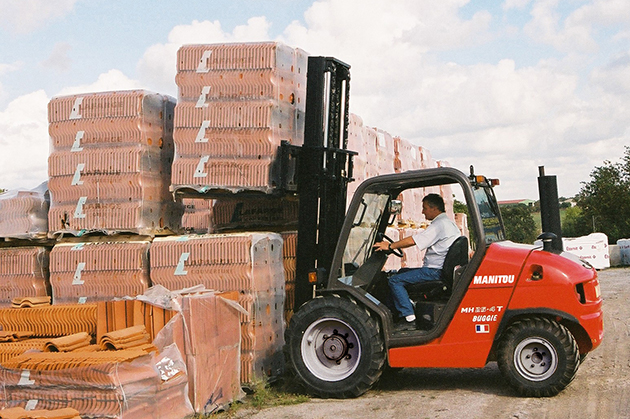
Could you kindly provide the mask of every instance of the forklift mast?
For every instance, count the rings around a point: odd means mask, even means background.
[[[309,57],[308,62],[304,139],[303,147],[289,146],[293,155],[297,156],[297,191],[299,199],[299,215],[296,259],[295,308],[299,306],[313,297],[315,283],[310,278],[325,278],[329,272],[341,228],[345,218],[348,181],[352,181],[353,156],[358,153],[347,150],[349,111],[349,96],[350,66],[334,58],[328,57]]]

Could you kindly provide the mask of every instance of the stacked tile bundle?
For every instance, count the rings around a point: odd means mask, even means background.
[[[175,117],[174,139],[176,151],[172,175],[173,190],[190,189],[203,193],[209,190],[253,191],[272,192],[278,185],[276,154],[282,140],[298,145],[303,144],[303,133],[306,86],[307,56],[305,52],[274,42],[259,43],[195,45],[185,45],[178,50],[176,83],[179,91]]]
[[[13,299],[27,297],[36,297],[47,296],[50,292],[48,266],[49,250],[44,247],[29,246],[29,247],[0,248],[0,307],[10,307]]]
[[[50,141],[49,172],[49,187],[51,199],[49,214],[49,235],[54,236],[61,234],[81,235],[87,232],[102,232],[108,234],[127,232],[152,235],[168,229],[178,230],[182,214],[170,195],[169,190],[173,154],[172,127],[175,102],[173,98],[141,90],[134,90],[56,97],[49,102],[48,111]]]
[[[400,227],[419,227],[426,220],[422,212],[422,199],[425,193],[424,188],[417,188],[403,191],[399,197],[403,204],[402,211],[397,221]],[[394,168],[396,173],[406,172],[404,171],[423,169],[423,164],[419,148],[408,141],[397,136],[394,140]]]
[[[263,196],[242,198],[236,197],[217,199],[213,207],[213,225],[215,232],[244,231],[279,231],[297,228],[299,213],[299,201],[294,197]]]
[[[257,378],[278,378],[284,366],[282,356],[284,317],[283,301],[285,296],[281,235],[273,233],[236,233],[155,238],[150,250],[151,282],[172,290],[183,289],[201,284],[207,288],[222,291],[239,291],[238,303],[249,313],[241,317],[241,378],[243,383],[252,383]]]
[[[240,367],[241,343],[239,329],[241,309],[234,300],[238,298],[238,293],[219,293],[204,291],[178,298],[178,304],[181,310],[165,327],[156,340],[157,343],[170,343],[170,339],[176,344],[186,363],[189,380],[189,397],[195,411],[199,414],[212,413],[224,408],[233,401],[241,397],[241,380]]]
[[[67,305],[34,307],[17,309],[13,308],[0,309],[0,326],[3,331],[22,332],[30,332],[30,336],[37,338],[42,338],[59,337],[81,332],[85,332],[93,334],[96,329],[96,304],[69,304]]]
[[[376,146],[376,132],[373,130],[363,125],[363,120],[358,116],[350,113],[349,118],[347,148],[358,153],[353,159],[353,174],[355,181],[348,184],[348,203],[360,184],[367,179],[378,175],[378,169],[376,164],[378,157]]]
[[[185,365],[174,345],[158,355],[135,348],[113,351],[94,352],[86,351],[29,353],[18,356],[4,363],[0,376],[4,389],[0,394],[0,403],[8,408],[21,407],[27,409],[48,409],[69,408],[76,409],[82,417],[99,418],[150,418],[179,419],[194,412],[185,391],[188,384]]]
[[[182,201],[183,209],[182,224],[182,230],[188,233],[202,234],[213,233],[213,225],[212,221],[213,217],[213,205],[214,201],[210,199],[183,198]]]
[[[285,279],[285,297],[284,302],[285,320],[287,325],[292,316],[295,308],[295,291],[296,269],[297,239],[297,231],[291,231],[287,232],[282,232],[281,234],[283,241],[283,263]]]
[[[148,257],[150,241],[141,239],[113,241],[105,237],[104,241],[69,243],[61,243],[56,245],[50,253],[50,280],[54,304],[75,303],[91,303],[141,294],[150,286]]]
[[[48,232],[48,221],[49,197],[46,181],[42,184],[33,190],[24,190],[8,191],[0,194],[0,237],[7,238],[35,240],[46,239]]]

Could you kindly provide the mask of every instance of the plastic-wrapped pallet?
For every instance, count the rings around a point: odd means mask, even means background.
[[[241,375],[243,383],[251,383],[260,378],[276,379],[283,371],[282,349],[284,342],[283,336],[284,316],[283,302],[285,295],[281,235],[274,233],[236,233],[163,237],[154,239],[150,250],[151,280],[154,285],[159,284],[172,291],[202,284],[208,289],[239,292],[239,302],[250,315],[241,317]]]
[[[48,231],[48,212],[50,200],[46,181],[33,190],[22,190],[8,191],[0,194],[0,237],[22,239],[46,239]]]
[[[299,201],[294,197],[263,196],[243,198],[230,197],[215,199],[213,206],[213,224],[215,232],[243,231],[254,231],[261,230],[270,231],[297,228],[299,212]]]
[[[297,231],[292,231],[290,232],[282,232],[281,234],[283,241],[283,262],[285,278],[285,298],[284,302],[285,320],[288,324],[295,308],[295,291],[296,269],[297,237]]]
[[[404,256],[401,261],[402,267],[410,268],[417,267],[421,267],[423,264],[423,259],[426,252],[425,250],[421,250],[416,246],[412,246],[412,247],[404,249]],[[400,230],[400,239],[415,235],[422,230],[414,228],[404,228]]]
[[[125,240],[121,236],[120,241],[113,241],[109,238],[102,242],[61,243],[56,245],[50,253],[50,280],[54,304],[69,303],[81,303],[103,301],[118,297],[133,296],[143,293],[149,286],[149,265],[148,258],[150,241],[146,240]]]
[[[363,121],[360,117],[354,114],[349,114],[348,140],[347,149],[358,153],[353,159],[354,168],[353,169],[353,174],[355,181],[348,184],[348,198],[347,203],[349,204],[351,198],[359,185],[368,178],[378,175],[377,165],[375,163],[378,159],[376,144],[376,132],[372,129],[364,126]]]
[[[13,247],[11,248],[0,248],[0,307],[11,307],[11,302],[14,298],[23,297],[33,297],[50,295],[49,275],[48,268],[49,250],[44,247]]]
[[[389,271],[398,271],[401,267],[401,261],[403,260],[395,255],[391,254],[388,258],[382,270]],[[388,237],[392,239],[394,242],[400,240],[400,232],[398,228],[392,227],[387,227],[385,233]]]
[[[84,417],[92,417],[152,419],[179,419],[194,412],[187,395],[188,380],[185,363],[176,345],[171,345],[159,354],[147,353],[140,349],[94,352],[46,352],[20,355],[4,363],[5,368],[0,368],[0,380],[4,391],[0,391],[0,404],[9,407],[21,407],[27,409],[45,409],[74,408]]]
[[[176,148],[172,177],[172,190],[189,189],[202,193],[212,190],[228,190],[233,191],[250,190],[272,192],[278,185],[276,154],[282,140],[300,146],[303,142],[304,117],[306,89],[307,53],[276,42],[261,43],[186,45],[179,49],[176,82],[179,91],[175,117],[174,137]]]
[[[394,141],[393,137],[386,131],[379,129],[375,129],[376,131],[377,166],[379,175],[390,174],[395,172],[395,164]]]
[[[624,265],[630,265],[630,239],[618,239],[617,244],[621,258],[621,264]]]
[[[608,237],[603,233],[593,233],[586,236],[575,238],[563,238],[563,243],[564,251],[571,253],[586,261],[596,269],[605,269],[610,267],[610,261],[608,249]]]
[[[159,333],[154,342],[159,349],[175,342],[186,362],[189,380],[189,395],[194,409],[198,414],[210,413],[225,408],[232,402],[243,397],[240,384],[240,351],[241,343],[239,325],[242,308],[226,294],[221,294],[211,291],[203,291],[198,293],[181,295],[175,298],[178,313],[165,326]]]
[[[178,231],[181,220],[182,207],[174,202],[169,191],[172,163],[174,150],[172,136],[175,98],[141,90],[75,95],[53,98],[48,105],[50,143],[49,170],[49,186],[51,198],[49,217],[49,235],[69,234],[78,235],[94,231],[110,234],[125,232],[151,235],[167,230]]]
[[[208,199],[183,198],[182,201],[184,208],[182,219],[182,229],[188,233],[205,234],[214,232],[212,220],[213,218],[213,208],[214,200]]]

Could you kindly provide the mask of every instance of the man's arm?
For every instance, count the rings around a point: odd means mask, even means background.
[[[383,241],[375,243],[373,247],[376,251],[383,251],[399,249],[407,248],[416,245],[412,237],[409,236],[401,240],[391,243],[387,241]]]

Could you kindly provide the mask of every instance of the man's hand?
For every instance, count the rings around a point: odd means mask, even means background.
[[[376,251],[387,251],[391,250],[389,246],[390,246],[390,243],[386,241],[380,241],[382,242],[377,242],[373,245],[373,249]]]

